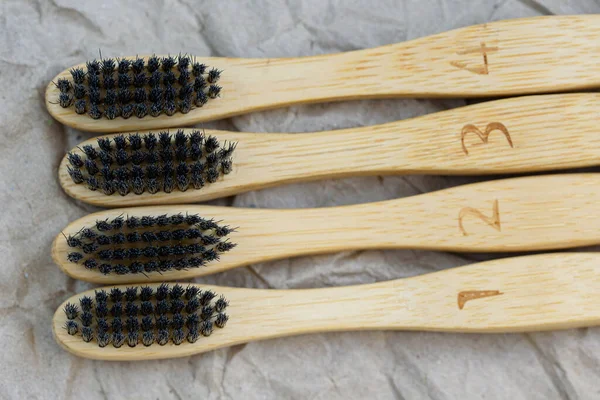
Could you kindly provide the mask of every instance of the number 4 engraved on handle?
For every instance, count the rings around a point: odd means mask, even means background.
[[[493,203],[492,217],[485,216],[481,211],[471,207],[465,207],[460,210],[458,218],[458,225],[460,230],[464,236],[469,236],[463,225],[463,219],[468,215],[470,215],[480,219],[490,226],[498,231],[501,231],[500,217],[499,212],[499,204],[497,198]]]

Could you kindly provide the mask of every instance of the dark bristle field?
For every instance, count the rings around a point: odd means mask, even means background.
[[[156,133],[117,135],[112,138],[98,138],[95,144],[87,144],[67,154],[67,171],[73,183],[85,185],[90,190],[110,196],[140,195],[144,193],[154,194],[160,192],[170,193],[176,191],[199,190],[208,184],[214,183],[233,171],[233,158],[237,143],[227,142],[220,143],[217,138],[195,130],[188,133],[179,129],[174,134],[164,131]]]
[[[163,346],[168,344],[181,345],[194,343],[212,334],[217,330],[224,328],[229,318],[225,311],[229,302],[222,296],[217,296],[211,291],[205,291],[193,286],[185,287],[179,284],[164,284],[154,288],[147,286],[108,289],[96,291],[92,296],[84,296],[79,299],[79,306],[69,301],[63,308],[66,319],[62,326],[67,334],[102,348],[109,346],[116,348]],[[203,307],[197,307],[202,302]]]
[[[236,246],[228,236],[235,230],[224,224],[193,214],[181,214],[129,216],[121,215],[114,218],[97,219],[95,223],[76,232],[63,236],[67,246],[66,261],[94,273],[105,275],[134,275],[163,274],[169,271],[179,271],[200,268],[218,259]],[[199,293],[193,289],[186,290],[174,286],[169,293],[162,286],[157,289],[156,295],[159,301],[168,298],[172,300],[183,298],[188,300]],[[115,291],[108,294],[97,293],[96,298],[105,301],[109,296],[112,301],[123,297],[128,301],[139,295],[130,288],[122,293]],[[153,295],[153,290],[144,287],[140,294],[145,302]],[[212,299],[210,292],[204,292],[200,298],[202,306]],[[216,308],[220,310],[224,305],[219,301]]]
[[[216,84],[220,79],[222,71],[196,62],[187,55],[161,57],[152,56],[145,60],[140,58],[132,59],[108,58],[88,61],[85,66],[71,69],[66,77],[60,78],[54,83],[58,90],[56,101],[63,108],[73,108],[75,112],[93,119],[141,118],[168,115],[185,114],[196,108],[202,107],[209,99],[217,99],[222,89]]]

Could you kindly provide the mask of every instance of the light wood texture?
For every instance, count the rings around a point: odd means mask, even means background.
[[[230,319],[225,328],[215,330],[211,336],[200,338],[194,345],[186,342],[178,346],[171,344],[115,348],[111,345],[100,349],[95,342],[84,343],[79,336],[70,336],[63,327],[66,319],[63,309],[66,302],[57,309],[53,319],[53,329],[56,340],[63,348],[81,357],[108,360],[143,360],[189,356],[222,347],[265,339],[318,332],[366,330],[411,330],[488,333],[538,331],[597,326],[600,322],[600,253],[566,253],[516,257],[485,262],[405,279],[355,286],[318,289],[275,290],[269,289],[250,289],[197,285],[201,289],[211,289],[227,298],[231,304],[227,309]],[[78,304],[80,296],[94,294],[89,291],[74,296],[66,301]],[[465,302],[459,307],[459,298],[470,298]]]
[[[46,91],[46,106],[51,115],[61,123],[86,131],[117,132],[173,126],[184,126],[254,111],[303,103],[391,97],[461,97],[502,96],[588,89],[600,86],[600,15],[579,15],[575,16],[551,16],[515,19],[470,26],[410,41],[350,52],[295,58],[275,58],[253,59],[208,57],[197,60],[223,70],[221,97],[184,115],[137,118],[106,120],[94,120],[85,115],[77,115],[72,108],[64,109],[57,104],[58,92],[54,84],[50,82]],[[69,68],[57,75],[54,81],[61,77],[69,77]]]
[[[93,226],[96,220],[131,215],[135,216],[188,213],[214,219],[238,229],[227,237],[238,246],[222,255],[220,260],[201,268],[144,275],[104,275],[67,261],[68,247],[62,233],[57,236],[52,249],[53,258],[63,271],[73,278],[100,283],[112,284],[183,279],[214,273],[249,264],[286,257],[364,249],[398,249],[402,248],[476,252],[502,251],[509,252],[569,248],[600,243],[600,174],[588,173],[522,177],[471,184],[405,198],[365,204],[311,209],[255,209],[188,205],[139,207],[115,209],[90,214],[68,225],[62,232],[67,235],[76,233],[85,226]]]
[[[165,192],[106,196],[102,191],[90,191],[85,184],[74,184],[67,171],[68,162],[65,155],[58,172],[60,184],[68,195],[84,202],[100,206],[111,207],[158,204],[176,204],[198,202],[281,184],[321,179],[365,175],[408,174],[481,174],[518,173],[591,166],[600,164],[600,132],[596,119],[587,117],[600,113],[600,93],[529,96],[499,100],[436,113],[416,118],[379,125],[326,132],[299,134],[274,134],[246,133],[206,130],[206,134],[215,135],[220,141],[233,141],[239,143],[233,155],[233,172],[199,190]],[[80,149],[84,144],[96,144],[96,139],[90,139],[71,151],[83,155]]]

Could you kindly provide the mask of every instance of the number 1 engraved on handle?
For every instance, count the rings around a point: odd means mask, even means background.
[[[493,131],[497,130],[503,133],[507,140],[511,148],[514,148],[513,142],[509,132],[505,125],[501,123],[497,122],[490,122],[486,127],[484,132],[480,131],[474,124],[468,124],[463,127],[461,133],[461,143],[463,151],[466,155],[469,155],[468,151],[465,144],[465,136],[470,133],[475,133],[479,138],[483,144],[488,144],[489,136]]]
[[[492,217],[485,216],[481,211],[471,207],[466,207],[462,208],[459,212],[458,221],[458,225],[460,230],[464,236],[469,236],[463,225],[463,219],[468,215],[470,215],[480,219],[490,226],[498,231],[501,231],[500,217],[499,212],[499,204],[497,198],[493,203]]]

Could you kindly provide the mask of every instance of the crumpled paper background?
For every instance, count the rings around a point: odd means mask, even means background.
[[[547,14],[600,13],[599,1],[531,0],[474,1],[462,0],[416,1],[324,0],[236,2],[232,1],[152,0],[143,1],[109,0],[94,2],[71,0],[1,0],[0,5],[0,119],[2,130],[0,189],[1,218],[0,247],[3,263],[0,273],[0,395],[1,399],[142,398],[156,399],[217,398],[273,399],[290,398],[354,399],[374,397],[380,399],[597,399],[600,395],[600,329],[585,329],[538,334],[476,335],[409,332],[362,332],[307,335],[246,344],[182,359],[129,363],[108,363],[77,358],[62,350],[53,340],[50,325],[54,309],[67,297],[92,285],[68,279],[52,262],[49,249],[54,236],[68,223],[96,209],[69,199],[57,184],[56,169],[66,150],[92,135],[66,128],[54,121],[45,110],[43,99],[45,84],[64,68],[102,54],[108,57],[141,53],[189,53],[199,55],[247,57],[286,57],[346,51],[412,39],[460,27],[502,19]],[[477,261],[474,256],[420,251],[360,251],[276,261],[234,270],[196,281],[243,287],[304,288],[368,283],[416,275]],[[466,105],[467,101],[406,99],[300,106],[238,117],[202,125],[240,131],[297,133],[376,124]],[[333,180],[284,186],[213,202],[219,204],[273,208],[329,206],[397,198],[468,182],[469,178],[407,176]]]

